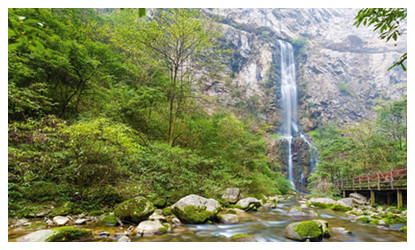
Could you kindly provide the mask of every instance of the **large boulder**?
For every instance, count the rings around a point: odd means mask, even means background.
[[[333,206],[332,208],[333,210],[342,211],[349,211],[353,209],[354,203],[355,200],[352,198],[344,198],[337,201],[336,202]]]
[[[145,220],[147,221],[142,221],[133,232],[141,236],[149,236],[157,234],[162,234],[167,232],[169,228],[169,226],[161,224],[162,223],[158,220]]]
[[[329,233],[327,233],[328,231],[326,227],[327,224],[323,224],[322,221],[314,220],[310,221],[297,222],[289,224],[284,231],[284,237],[294,240],[299,241],[307,241],[305,240],[314,241],[321,241],[323,237],[329,237]]]
[[[237,203],[240,198],[240,189],[238,188],[226,188],[225,192],[222,196],[222,200],[223,199],[227,201],[232,204]]]
[[[16,241],[29,242],[63,242],[79,240],[84,240],[88,238],[92,237],[92,231],[88,229],[81,229],[69,226],[61,227],[53,229],[41,230],[31,233],[20,238]]]
[[[30,233],[24,236],[17,239],[17,241],[24,242],[46,242],[48,238],[49,238],[58,232],[55,231],[50,229],[46,229],[48,230],[41,230]]]
[[[192,194],[184,197],[171,206],[171,210],[182,222],[192,224],[199,224],[204,223],[209,220],[214,220],[221,207],[218,201],[213,199],[209,199],[196,195]]]
[[[308,201],[307,205],[310,206],[312,205],[319,208],[332,208],[336,201],[330,198],[312,198]]]
[[[352,193],[348,195],[350,196],[349,197],[361,202],[362,203],[366,204],[368,201],[366,197],[358,193]]]
[[[116,206],[113,214],[123,222],[138,223],[145,220],[154,212],[155,208],[153,204],[150,201],[143,197],[140,196],[135,198],[128,200]]]
[[[255,198],[249,197],[238,201],[236,204],[236,206],[246,211],[248,211],[255,210],[261,206],[261,201]]]

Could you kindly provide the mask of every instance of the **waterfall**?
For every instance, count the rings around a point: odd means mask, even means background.
[[[277,40],[280,50],[280,55],[279,55],[281,71],[280,75],[281,77],[281,107],[283,115],[283,122],[280,129],[283,140],[287,141],[287,179],[296,190],[296,184],[294,180],[293,151],[292,153],[293,139],[296,138],[301,138],[308,145],[310,153],[310,168],[312,169],[317,163],[316,149],[312,144],[307,137],[299,128],[297,117],[297,103],[298,99],[297,96],[296,73],[293,48],[291,44],[280,40]],[[305,185],[304,173],[301,171],[301,176],[298,181],[298,185]]]

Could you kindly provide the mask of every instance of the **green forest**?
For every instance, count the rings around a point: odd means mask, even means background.
[[[17,8],[8,10],[8,216],[14,218],[32,218],[37,214],[66,215],[111,213],[118,204],[138,196],[145,197],[157,208],[163,209],[174,204],[183,197],[193,194],[215,199],[224,207],[235,207],[221,197],[227,187],[239,188],[245,197],[261,199],[275,195],[288,196],[296,193],[287,178],[284,164],[270,157],[265,150],[272,140],[280,138],[275,124],[269,124],[256,113],[262,108],[255,99],[239,98],[238,89],[228,83],[229,92],[234,92],[232,102],[224,102],[219,95],[208,95],[208,87],[220,81],[229,83],[234,76],[230,69],[236,48],[227,43],[219,18],[198,9],[80,9],[49,9]],[[340,199],[340,191],[333,184],[337,180],[390,169],[405,168],[407,164],[407,99],[405,93],[402,98],[395,100],[377,100],[373,108],[376,117],[348,124],[339,124],[334,121],[306,132],[318,150],[318,163],[308,180],[307,196]],[[307,38],[301,45],[300,57],[305,53]]]
[[[153,19],[140,16],[140,11],[131,9],[102,11],[88,9],[9,9],[8,111],[9,115],[9,213],[13,216],[23,216],[34,212],[38,206],[51,201],[57,202],[74,201],[81,209],[94,210],[109,207],[140,194],[149,197],[162,206],[173,203],[183,196],[193,193],[211,197],[220,197],[225,187],[236,186],[253,195],[286,193],[290,187],[282,174],[269,169],[265,153],[265,143],[261,136],[267,126],[248,114],[239,116],[229,108],[216,104],[214,99],[201,93],[204,82],[218,77],[215,73],[221,69],[228,52],[220,43],[220,31],[209,17],[195,10],[159,10]]]

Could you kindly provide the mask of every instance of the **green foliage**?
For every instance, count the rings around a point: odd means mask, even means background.
[[[53,213],[62,214],[61,205],[69,201],[74,203],[71,213],[101,209],[141,195],[148,197],[157,207],[164,207],[191,193],[219,199],[226,187],[233,186],[241,188],[247,195],[258,196],[285,193],[291,188],[281,173],[271,172],[265,153],[265,142],[261,137],[268,128],[243,112],[237,115],[223,111],[215,105],[215,99],[203,94],[206,83],[218,80],[229,51],[220,46],[221,31],[203,11],[185,9],[155,10],[151,16],[144,16],[144,9],[118,9],[108,10],[86,9],[9,9],[8,24],[9,28],[8,75],[8,194],[9,216],[30,216],[42,210],[44,204],[51,202],[58,208]],[[261,100],[254,96],[245,104],[252,109],[260,105]]]
[[[296,52],[300,55],[304,55],[306,51],[306,46],[308,42],[308,37],[304,37],[302,36],[296,39],[292,39],[291,42],[294,46],[298,52]]]
[[[319,150],[320,157],[319,163],[314,172],[309,179],[313,192],[317,193],[336,194],[336,191],[330,182],[332,183],[342,178],[357,176],[364,174],[404,167],[407,163],[407,127],[406,122],[407,118],[406,101],[406,96],[403,99],[384,103],[382,107],[377,110],[378,115],[376,121],[363,121],[358,124],[348,124],[339,129],[334,125],[327,125],[318,129],[314,134],[313,138]]]
[[[380,31],[380,39],[386,39],[386,43],[392,38],[396,41],[400,35],[404,33],[406,30],[404,23],[407,16],[407,8],[365,8],[360,10],[356,16],[354,25],[358,27],[362,24],[365,26],[369,26],[374,25],[374,31]],[[407,53],[404,53],[401,57],[399,61],[395,62],[389,69],[390,69],[398,65],[400,65],[405,72],[407,67],[404,64],[407,58]]]
[[[338,88],[340,92],[346,94],[350,94],[349,90],[346,84],[342,82],[338,84]]]

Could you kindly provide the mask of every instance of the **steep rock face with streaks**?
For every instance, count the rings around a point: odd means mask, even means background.
[[[397,41],[387,43],[379,38],[379,34],[368,27],[357,28],[353,25],[358,9],[207,9],[208,13],[220,18],[219,24],[223,28],[227,45],[235,50],[228,64],[231,78],[222,83],[217,83],[207,88],[209,94],[218,96],[223,103],[241,108],[267,123],[270,133],[281,132],[279,128],[283,122],[281,99],[281,68],[277,40],[282,40],[293,45],[295,54],[298,101],[297,119],[303,132],[309,132],[326,123],[343,124],[351,123],[366,119],[373,119],[375,115],[372,109],[378,99],[398,99],[406,92],[406,73],[399,67],[387,70],[406,50],[406,34],[402,35]],[[305,191],[306,181],[312,169],[309,146],[301,138],[296,138],[292,144],[293,179],[298,190]],[[287,171],[287,144],[282,140],[276,140],[275,136],[266,135],[269,144],[266,150],[272,170]]]
[[[236,50],[229,64],[234,77],[226,84],[231,90],[227,90],[223,98],[225,102],[230,103],[237,101],[231,97],[242,97],[248,106],[256,106],[257,116],[277,128],[282,120],[279,114],[279,65],[276,39],[289,41],[295,48],[299,103],[298,118],[305,132],[315,129],[319,125],[333,121],[341,124],[375,117],[372,108],[376,99],[395,99],[400,97],[405,90],[406,82],[406,73],[399,67],[387,70],[399,56],[406,51],[406,35],[401,36],[397,42],[392,41],[388,43],[378,38],[379,34],[366,27],[356,28],[353,24],[358,9],[210,9],[206,11],[221,18],[220,23],[224,30],[227,43]],[[213,95],[224,90],[218,85],[210,91]]]

